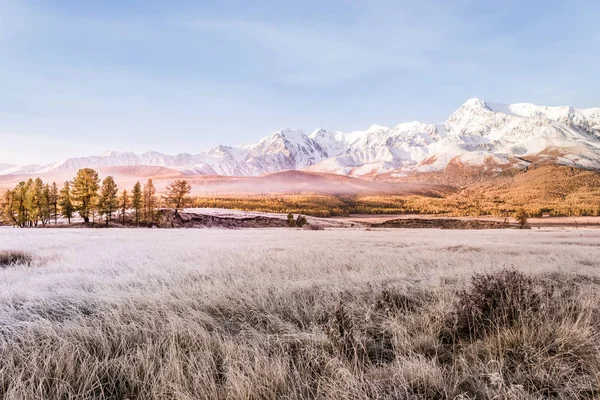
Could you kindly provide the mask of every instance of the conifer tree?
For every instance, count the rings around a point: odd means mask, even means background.
[[[184,208],[187,198],[191,190],[191,185],[185,180],[177,180],[167,186],[166,191],[164,198],[166,203],[177,210]]]
[[[101,216],[105,216],[106,225],[112,220],[112,216],[114,212],[118,209],[119,205],[118,194],[118,188],[112,176],[108,176],[103,180],[102,185],[101,191],[98,203],[98,210]]]
[[[156,189],[153,183],[152,179],[148,179],[144,186],[143,193],[144,215],[144,219],[145,223],[154,222],[154,214],[156,206],[156,200],[155,196],[156,192]]]
[[[139,181],[134,185],[132,196],[132,206],[134,210],[134,216],[135,224],[138,225],[140,218],[140,214],[142,211],[143,203],[143,199],[141,185]]]
[[[294,215],[291,213],[290,212],[287,216],[287,218],[288,226],[293,227],[297,226],[296,225],[296,221],[294,219]]]
[[[39,203],[39,210],[40,220],[43,226],[49,223],[51,218],[50,191],[50,187],[48,184],[44,184],[42,187],[41,195]]]
[[[71,195],[70,182],[66,181],[63,187],[60,192],[59,196],[59,200],[60,214],[65,218],[67,218],[69,224],[71,223],[71,219],[75,210],[74,206],[72,202]]]
[[[16,224],[14,213],[14,206],[15,194],[14,190],[6,190],[3,194],[0,200],[0,222],[6,224]]]
[[[56,226],[59,212],[58,206],[59,198],[59,191],[56,182],[53,182],[51,186],[50,187],[50,197],[49,201],[51,213],[51,219],[54,219],[54,223]]]
[[[528,219],[528,215],[525,209],[521,208],[516,212],[515,216],[515,220],[516,219],[518,223],[520,228],[523,229],[527,225]]]
[[[35,180],[29,179],[28,181],[17,184],[13,190],[6,191],[0,200],[0,220],[4,222],[8,222],[20,227],[29,227],[38,226],[40,220],[44,226],[49,221],[49,209],[48,205],[49,191],[49,186],[44,184],[40,178]]]
[[[297,217],[296,224],[299,227],[304,227],[302,226],[306,225],[307,221],[306,217],[304,215],[300,215]]]
[[[42,209],[43,181],[39,178],[34,179],[36,180],[29,179],[26,184],[27,188],[26,199],[26,219],[28,219],[27,225],[30,227],[37,227],[40,220]]]
[[[86,168],[79,170],[73,182],[72,195],[73,202],[76,210],[84,220],[85,223],[89,223],[91,214],[95,213],[95,210],[97,199],[100,180],[96,171],[92,169]]]
[[[12,198],[11,217],[16,225],[23,228],[28,226],[29,222],[28,209],[28,198],[29,186],[34,182],[30,179],[26,182],[21,182],[17,185],[13,191]]]
[[[119,200],[119,205],[121,213],[122,223],[122,225],[125,225],[125,221],[126,213],[130,205],[130,199],[127,190],[123,190]]]

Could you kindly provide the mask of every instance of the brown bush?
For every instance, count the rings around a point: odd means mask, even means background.
[[[495,328],[511,326],[523,318],[532,314],[539,310],[541,305],[541,298],[536,286],[534,279],[516,270],[502,270],[496,273],[484,274],[476,274],[472,277],[470,289],[461,292],[452,317],[453,326],[443,334],[444,341],[452,340],[472,340],[480,338],[487,332]]]

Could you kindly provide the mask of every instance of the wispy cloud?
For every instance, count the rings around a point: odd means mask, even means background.
[[[282,82],[294,84],[326,84],[349,80],[382,70],[411,70],[427,66],[428,62],[421,54],[421,50],[405,51],[401,53],[384,51],[379,49],[362,46],[331,33],[305,27],[293,26],[280,26],[263,22],[245,21],[196,21],[185,24],[194,29],[217,32],[222,35],[227,36],[246,46],[251,51],[256,51],[258,56],[263,55],[262,63]]]

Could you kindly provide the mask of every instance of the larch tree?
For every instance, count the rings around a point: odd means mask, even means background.
[[[95,210],[99,187],[100,180],[96,171],[89,168],[79,169],[73,182],[72,195],[73,202],[76,210],[84,220],[85,224],[90,222],[90,216]]]
[[[304,227],[302,226],[306,225],[307,221],[306,217],[304,215],[300,215],[297,217],[296,224],[299,227]]]
[[[39,177],[34,180],[28,180],[27,184],[28,188],[27,189],[26,202],[27,214],[29,221],[28,225],[31,227],[37,227],[39,223],[42,216],[42,212],[43,192],[44,186],[43,182]]]
[[[25,195],[26,191],[25,186],[25,182],[21,182],[12,190],[7,190],[2,197],[2,204],[0,205],[2,213],[2,222],[9,223],[22,228],[26,227],[28,220],[25,214],[26,207],[25,206]]]
[[[14,206],[15,194],[13,190],[6,190],[3,194],[0,200],[0,222],[4,224],[16,224],[15,216],[14,211]]]
[[[520,208],[515,214],[515,218],[521,229],[525,228],[527,224],[528,220],[528,214],[524,208]]]
[[[123,191],[119,199],[119,204],[121,215],[122,225],[125,225],[125,219],[128,208],[129,210],[130,204],[130,198],[128,194],[127,190],[123,190]]]
[[[67,219],[69,225],[71,223],[71,219],[75,210],[74,206],[72,202],[71,193],[70,182],[66,181],[63,187],[60,192],[59,197],[59,205],[60,213],[63,217]]]
[[[28,204],[28,197],[29,187],[34,182],[30,179],[26,182],[21,182],[15,187],[10,196],[10,208],[7,209],[10,211],[10,217],[15,225],[23,228],[28,226],[30,222]]]
[[[112,216],[119,207],[118,188],[112,176],[108,176],[103,180],[98,203],[98,210],[101,216],[105,216],[105,221],[107,225],[112,220]]]
[[[39,204],[40,209],[39,214],[40,212],[40,220],[43,226],[49,223],[51,218],[51,210],[50,187],[48,184],[44,184],[42,188],[40,202],[40,206]]]
[[[56,182],[53,182],[51,186],[50,187],[50,196],[49,201],[51,213],[51,219],[54,219],[54,223],[56,226],[59,213],[58,203],[59,201],[59,191]]]
[[[177,210],[184,208],[189,194],[191,191],[191,185],[185,180],[177,180],[167,186],[166,191],[164,197],[166,203],[170,206]]]
[[[153,183],[152,179],[148,179],[143,189],[144,218],[144,220],[146,223],[154,221],[154,214],[156,206],[156,199],[155,197],[156,193],[156,189]]]
[[[142,189],[139,180],[134,186],[132,194],[132,206],[134,210],[134,216],[135,224],[138,225],[140,220],[140,213],[142,212],[143,202]]]
[[[6,191],[0,200],[0,221],[7,223],[11,223],[16,226],[23,227],[37,227],[40,222],[44,226],[49,223],[51,216],[51,189],[49,185],[44,183],[40,178],[34,179],[30,179],[25,182],[21,182],[14,187],[14,189]]]

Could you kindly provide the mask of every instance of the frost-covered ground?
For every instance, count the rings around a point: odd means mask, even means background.
[[[190,273],[221,273],[225,270],[252,272],[266,271],[291,277],[315,273],[326,274],[346,268],[348,272],[339,276],[346,279],[361,274],[386,273],[398,278],[411,277],[434,280],[440,275],[448,276],[508,266],[514,266],[528,271],[543,270],[597,272],[589,267],[600,262],[600,231],[589,229],[494,230],[473,231],[404,229],[388,230],[331,230],[315,232],[291,229],[221,230],[155,230],[141,229],[119,230],[67,229],[59,230],[0,228],[0,250],[23,250],[33,253],[36,268],[11,268],[0,271],[0,293],[20,296],[45,295],[38,289],[38,284],[56,293],[67,287],[72,288],[81,285],[89,289],[96,284],[118,291],[126,279],[141,287],[154,284],[147,277],[171,279]],[[109,288],[115,281],[119,287]]]
[[[529,386],[522,384],[532,377],[525,372],[506,376],[505,386],[494,386],[458,361],[481,353],[461,353],[452,369],[433,357],[443,347],[436,342],[439,325],[454,303],[456,290],[466,287],[472,273],[514,268],[535,276],[558,272],[566,280],[592,282],[600,277],[600,230],[580,229],[451,231],[443,230],[359,230],[347,229],[316,231],[285,229],[211,230],[168,230],[20,229],[0,228],[0,250],[23,250],[33,255],[33,264],[0,269],[0,397],[10,399],[37,398],[402,398],[412,394],[448,398],[465,393],[488,399],[513,386],[532,395],[543,393],[550,381],[565,382],[553,392],[570,398],[578,390],[598,389],[587,374],[600,373],[600,364],[587,365],[585,375],[578,380],[576,367],[566,376],[559,356],[553,356],[547,371]],[[356,315],[352,335],[379,340],[392,350],[383,363],[360,363],[335,352],[348,350],[332,335],[331,325],[346,313]],[[413,296],[414,291],[424,291],[426,302],[417,314],[392,315],[376,306],[391,296]],[[588,324],[584,330],[573,328],[582,344],[595,342],[598,337]],[[490,365],[489,354],[468,365]],[[388,335],[369,338],[373,331],[367,322]],[[590,304],[591,294],[576,295]],[[572,326],[561,320],[561,330]],[[345,304],[349,311],[337,312]],[[466,379],[472,386],[463,386]]]

